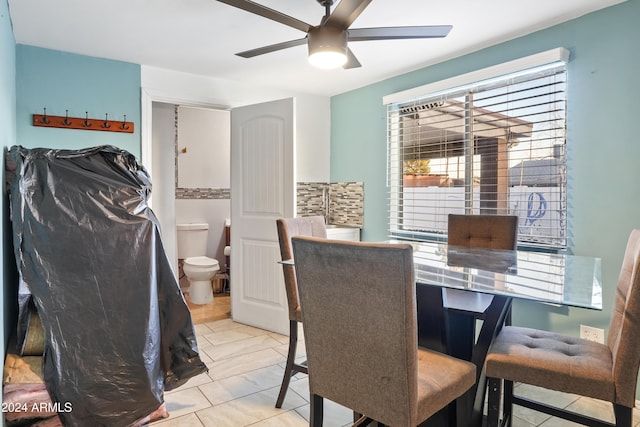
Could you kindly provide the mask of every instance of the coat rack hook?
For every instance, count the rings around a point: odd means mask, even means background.
[[[33,114],[33,126],[88,130],[101,131],[124,133],[134,133],[135,126],[134,122],[126,122],[126,114],[123,121],[115,120],[109,120],[109,114],[105,112],[105,116],[102,120],[98,118],[94,119],[89,117],[88,111],[85,112],[85,117],[69,117],[69,110],[65,110],[65,116],[55,116],[47,115],[46,107],[43,114]]]
[[[65,110],[65,118],[62,123],[62,124],[66,126],[70,126],[71,125],[71,121],[69,121],[68,114],[68,110]]]

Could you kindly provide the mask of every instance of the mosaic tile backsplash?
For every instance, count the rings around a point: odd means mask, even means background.
[[[176,188],[176,192],[175,195],[176,199],[230,199],[230,188]]]
[[[345,225],[362,227],[364,220],[364,190],[363,183],[356,182],[315,183],[303,182],[297,183],[297,216],[305,216],[320,215],[325,216],[328,224]]]
[[[297,187],[297,216],[323,215],[326,219],[328,224],[345,225],[359,227],[363,227],[364,218],[364,192],[363,183],[359,182],[313,183],[305,182],[298,182]],[[219,189],[203,188],[176,188],[176,199],[230,199],[230,189],[226,188]]]

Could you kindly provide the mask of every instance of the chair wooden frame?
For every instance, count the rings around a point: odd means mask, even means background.
[[[275,406],[277,408],[281,408],[290,383],[291,377],[297,373],[309,374],[306,364],[299,364],[295,362],[298,339],[298,326],[302,319],[301,315],[294,266],[282,264],[289,312],[289,342],[286,365],[281,386]],[[324,217],[320,216],[284,218],[277,219],[276,223],[282,261],[293,259],[293,252],[291,248],[291,238],[298,235],[307,236],[313,236],[326,238],[326,229]]]

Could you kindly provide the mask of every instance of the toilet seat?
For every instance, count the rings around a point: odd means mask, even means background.
[[[219,262],[215,259],[210,258],[205,256],[199,256],[195,257],[190,257],[185,259],[183,263],[196,267],[207,268],[207,267],[211,268],[212,267],[219,268]]]

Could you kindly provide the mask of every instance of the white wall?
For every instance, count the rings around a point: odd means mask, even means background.
[[[296,182],[330,182],[330,98],[315,96],[294,95],[296,100]]]
[[[152,125],[153,147],[152,171],[155,171],[151,176],[153,186],[150,202],[159,221],[164,246],[168,257],[172,262],[174,272],[177,272],[176,237],[175,231],[176,215],[174,191],[175,176],[174,143],[175,137],[174,114],[174,105],[154,102],[152,108],[154,120]]]
[[[228,189],[230,185],[230,112],[226,110],[180,106],[178,113],[178,188],[199,188]],[[226,219],[230,218],[230,199],[179,199],[175,201],[175,223],[209,223],[207,251],[205,255],[217,259],[222,269],[225,265],[224,248],[224,226]],[[182,153],[182,148],[186,148],[186,153]]]
[[[224,224],[226,219],[230,217],[230,201],[222,199],[175,199],[175,107],[171,104],[154,102],[153,107],[153,171],[152,180],[153,184],[152,199],[153,209],[160,222],[165,249],[176,273],[178,256],[176,247],[177,237],[175,223],[209,223],[208,247],[206,255],[218,260],[222,269],[225,262],[224,253]],[[194,117],[187,114],[179,114],[179,129],[184,126],[190,126],[189,132],[193,135],[202,135],[211,134],[213,129],[219,129],[221,134],[227,139],[223,142],[219,140],[193,139],[188,143],[188,153],[199,156],[199,160],[209,152],[207,163],[198,161],[192,163],[184,160],[178,166],[178,171],[183,179],[178,181],[178,186],[191,188],[202,187],[195,182],[201,177],[214,177],[209,182],[212,188],[229,188],[230,175],[229,130],[228,111],[194,108],[181,108],[182,113],[188,110],[196,113]],[[208,142],[217,145],[210,150],[195,145],[203,145]],[[182,120],[188,116],[186,123]],[[220,117],[227,118],[221,122]],[[192,120],[197,117],[203,120]]]
[[[230,188],[230,111],[224,110],[179,106],[178,111],[178,187],[185,188]]]
[[[222,233],[224,223],[219,224],[219,219],[224,212],[229,212],[229,200],[212,200],[204,203],[200,200],[182,200],[175,204],[175,215],[167,201],[174,198],[174,186],[164,182],[166,177],[173,177],[175,172],[168,164],[168,159],[173,160],[174,151],[156,145],[152,133],[156,118],[153,112],[153,101],[171,104],[211,108],[226,109],[290,97],[295,98],[296,112],[296,182],[330,182],[330,98],[286,91],[278,89],[252,86],[243,83],[145,66],[141,66],[142,108],[141,136],[142,140],[142,162],[154,180],[152,208],[161,221],[164,235],[168,236],[169,228],[175,229],[175,221],[196,222],[204,221],[210,223],[209,252],[223,264],[222,250],[223,246]],[[176,254],[175,243],[173,248],[167,247],[167,253]],[[165,246],[170,246],[169,239],[165,239]],[[166,202],[158,203],[158,199],[166,199]],[[164,177],[159,182],[155,177]]]

